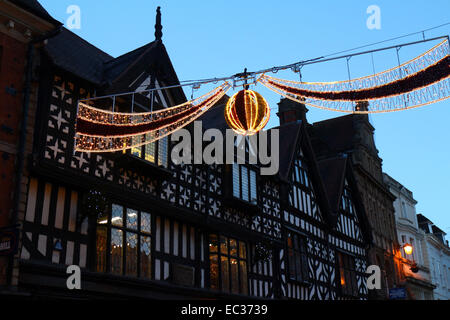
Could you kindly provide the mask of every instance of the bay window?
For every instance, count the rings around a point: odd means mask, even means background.
[[[145,278],[151,278],[151,215],[146,212],[124,207],[117,204],[112,204],[109,212],[104,214],[98,218],[97,222],[96,241],[96,270],[99,272],[107,272],[120,275],[135,276]]]
[[[248,294],[247,259],[247,248],[246,243],[232,238],[211,234],[209,238],[210,277],[210,285],[211,289],[226,292],[238,294]]]

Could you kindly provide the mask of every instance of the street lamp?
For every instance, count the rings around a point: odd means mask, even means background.
[[[411,244],[407,243],[403,245],[403,247],[405,254],[410,255],[412,254],[413,250],[413,246]],[[416,262],[415,263],[414,258],[411,266],[410,269],[413,273],[417,273],[419,269]]]
[[[404,252],[408,255],[411,255],[413,251],[413,246],[411,244],[407,243],[403,245]]]

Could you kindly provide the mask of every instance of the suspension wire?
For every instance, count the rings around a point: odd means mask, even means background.
[[[436,40],[445,38],[450,42],[449,36],[441,36],[428,39],[425,39],[425,32],[450,25],[450,21],[443,24],[419,31],[388,39],[341,51],[310,59],[297,62],[286,65],[263,69],[253,72],[239,73],[229,76],[217,78],[208,78],[197,80],[189,80],[179,81],[179,84],[137,91],[127,92],[102,96],[87,98],[89,99],[81,99],[78,101],[90,101],[114,96],[115,97],[127,95],[135,93],[149,93],[157,90],[161,90],[179,88],[186,86],[196,86],[209,83],[217,83],[220,81],[226,81],[235,79],[239,77],[244,78],[270,72],[275,73],[281,70],[296,68],[300,68],[306,65],[346,58],[349,60],[350,57],[391,49]],[[422,40],[371,50],[334,57],[333,56],[380,44],[407,37],[421,33],[424,39]]]

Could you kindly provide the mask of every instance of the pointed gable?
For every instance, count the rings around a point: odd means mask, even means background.
[[[345,155],[340,155],[335,157],[319,161],[319,167],[328,197],[330,208],[337,218],[336,222],[334,226],[337,231],[345,234],[350,237],[362,242],[365,240],[370,242],[371,236],[369,224],[366,216],[365,209],[356,184],[352,169],[351,162]]]
[[[288,182],[293,186],[289,192],[288,200],[292,206],[320,220],[324,218],[330,222],[334,221],[334,217],[330,215],[329,205],[315,156],[305,127],[305,123],[301,121],[292,122],[286,123],[276,128],[280,130],[279,135],[280,160],[279,177],[282,181]],[[313,199],[312,206],[310,209],[308,199]]]

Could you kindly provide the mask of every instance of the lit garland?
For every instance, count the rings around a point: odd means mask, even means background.
[[[242,90],[234,94],[228,101],[224,113],[227,124],[237,133],[243,135],[253,135],[265,127],[270,117],[270,109],[265,99],[257,92],[250,90]]]
[[[248,89],[247,79],[252,78],[254,83],[260,82],[273,91],[294,101],[327,110],[351,113],[374,113],[395,111],[413,108],[440,101],[450,97],[450,49],[447,39],[418,57],[399,66],[370,76],[345,81],[325,82],[301,82],[278,79],[265,74],[268,70],[252,73],[237,74],[231,78],[245,83],[244,88],[229,99],[224,112],[226,122],[236,133],[244,135],[252,135],[264,128],[270,118],[270,109],[265,99],[257,93]],[[150,112],[130,113],[109,111],[91,106],[96,98],[83,100],[78,103],[78,108],[75,139],[75,151],[88,152],[114,152],[141,146],[153,142],[171,134],[195,120],[219,101],[232,86],[225,80],[230,78],[222,78],[224,83],[203,96],[173,107]],[[263,74],[256,81],[255,74]],[[128,93],[133,95],[132,106],[134,102],[134,93]],[[204,83],[212,81],[205,79]]]
[[[79,110],[77,118],[75,141],[75,150],[85,152],[110,152],[123,150],[147,144],[160,139],[189,124],[200,116],[220,100],[224,96],[231,86],[227,81],[225,83],[206,94],[198,98],[177,106],[152,112],[138,113],[121,113],[98,109],[81,102],[79,104]]]
[[[394,111],[412,108],[444,100],[450,96],[450,59],[448,42],[444,41],[420,56],[397,67],[371,76],[346,81],[334,82],[319,82],[315,83],[290,81],[262,75],[259,81],[270,89],[292,100],[312,106],[328,110],[355,113],[373,113]],[[360,101],[370,101],[366,109],[357,109],[355,103]]]

